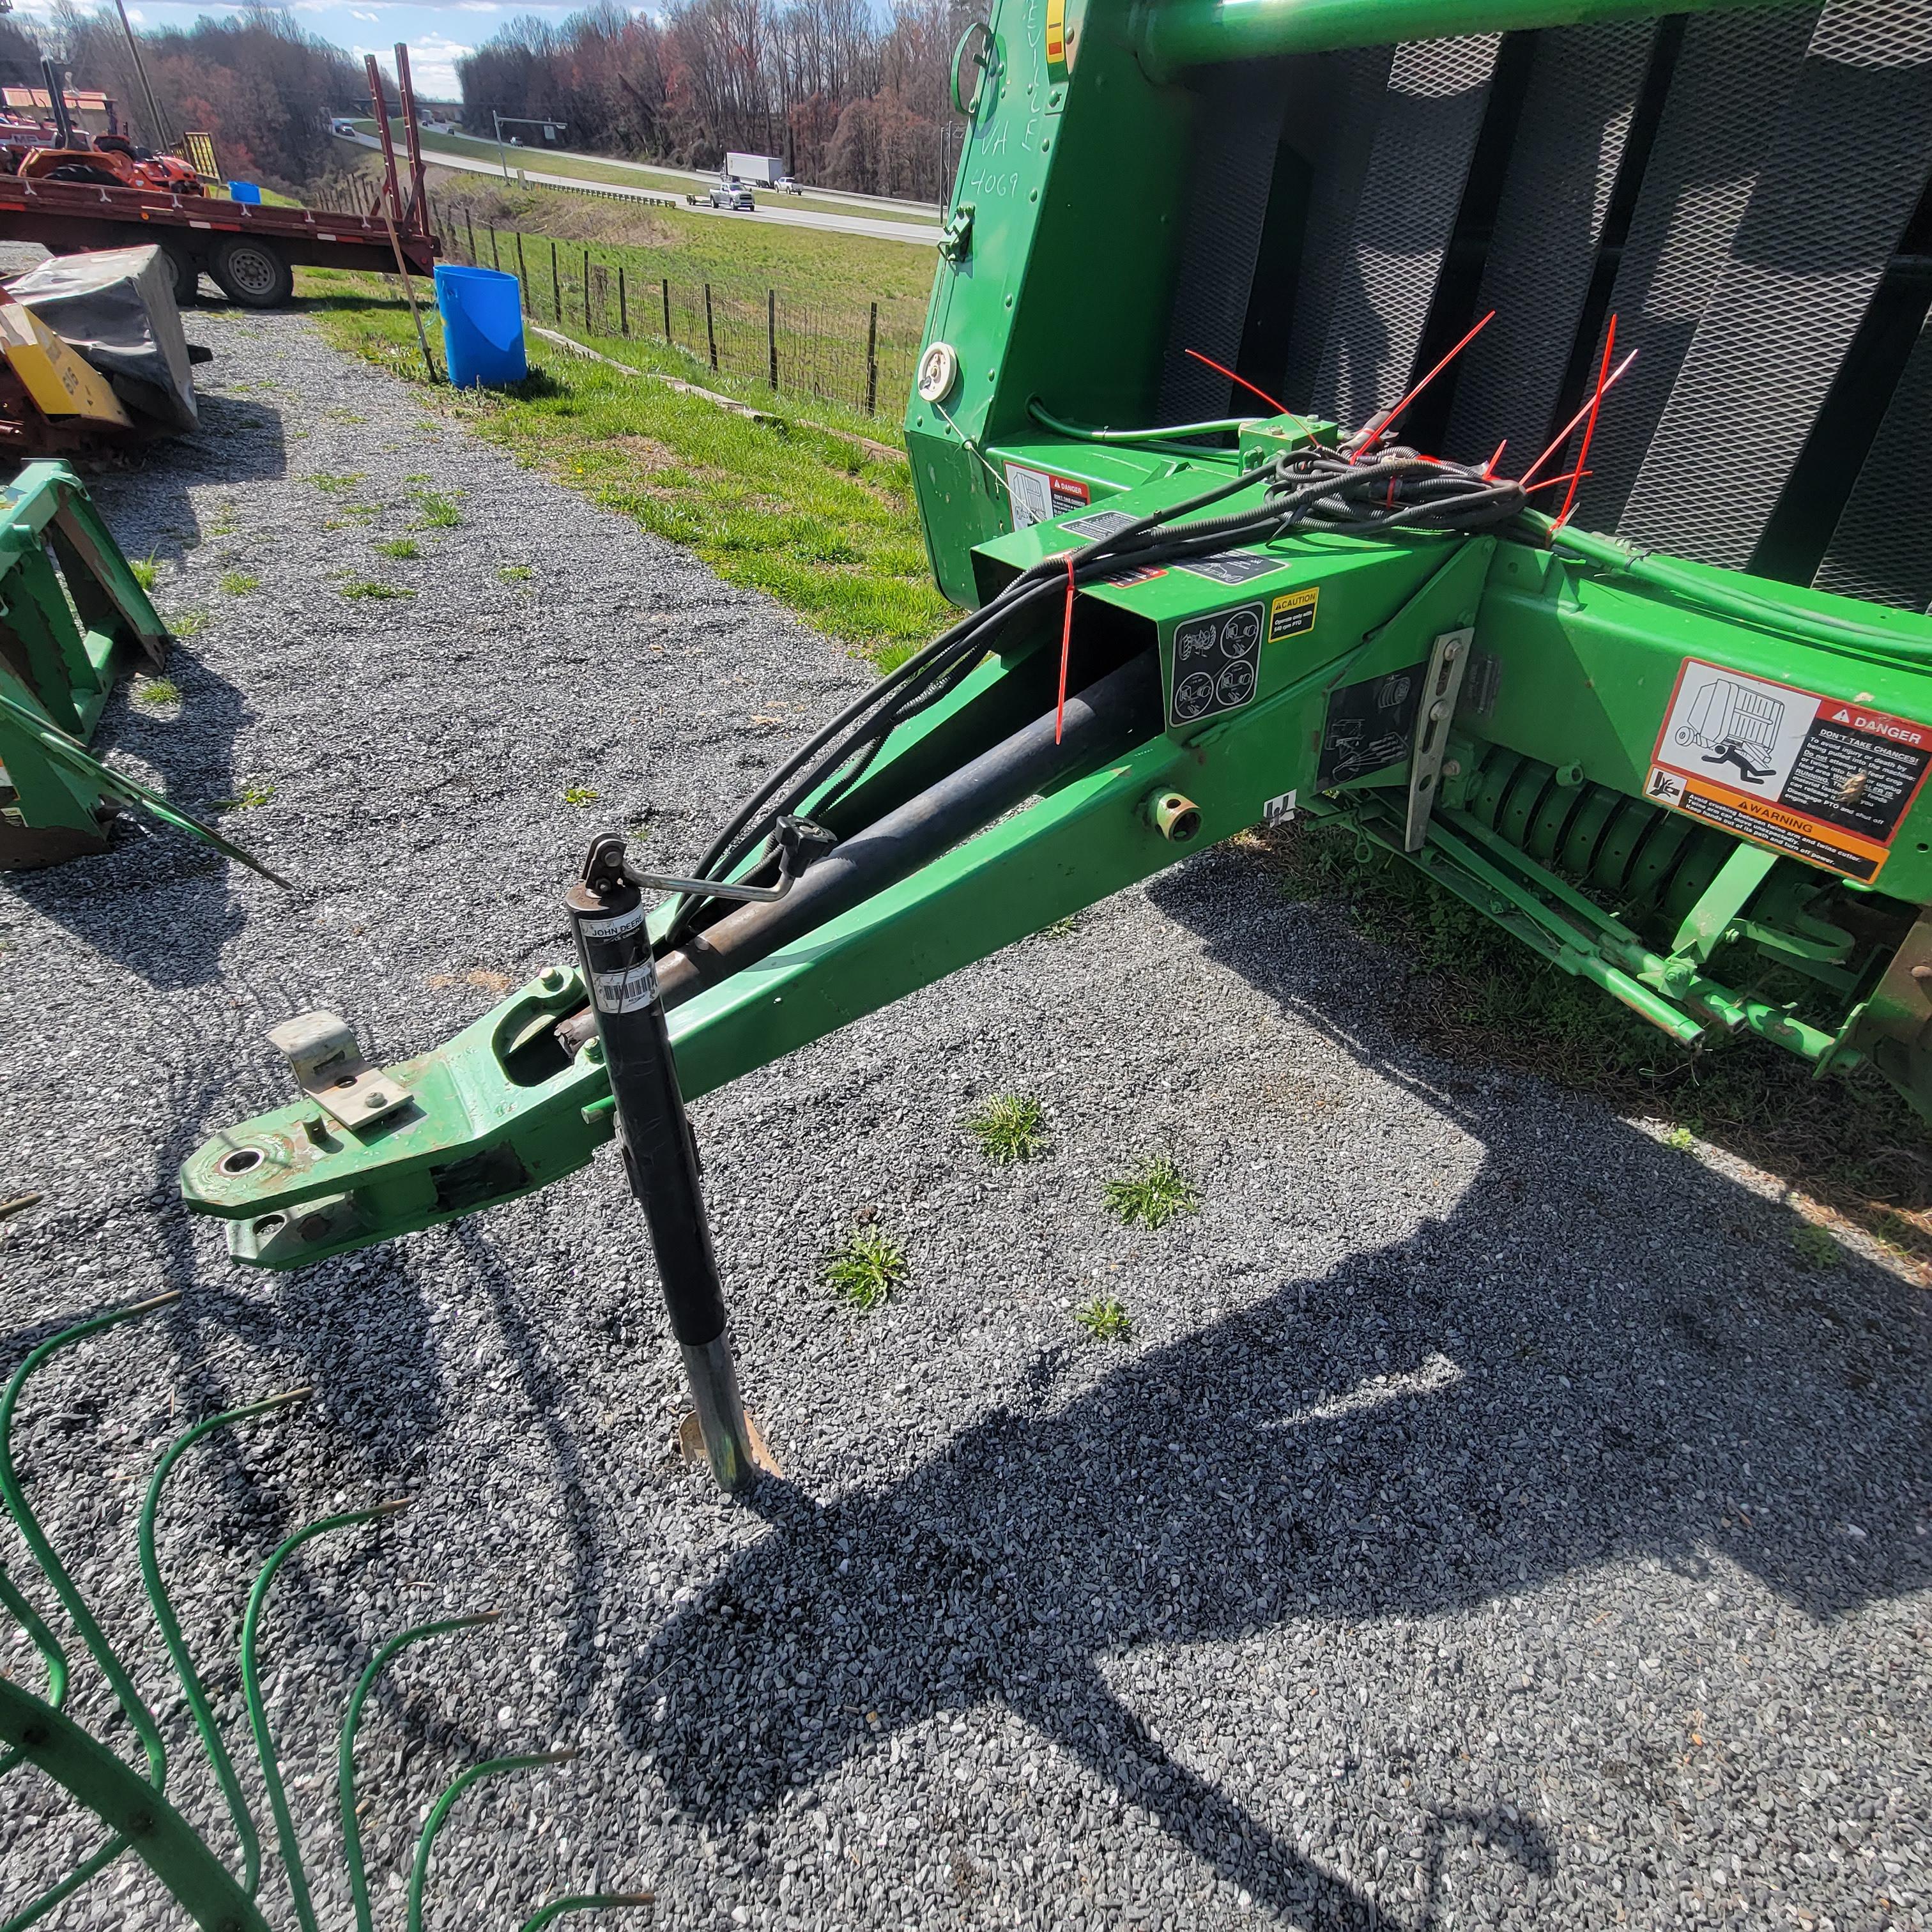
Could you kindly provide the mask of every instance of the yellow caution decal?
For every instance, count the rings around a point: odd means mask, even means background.
[[[74,349],[30,311],[16,302],[0,302],[0,350],[42,413],[49,417],[76,416],[128,428],[132,422],[106,381]]]

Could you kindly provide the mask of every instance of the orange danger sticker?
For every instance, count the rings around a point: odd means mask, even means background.
[[[1886,860],[1892,841],[1932,767],[1932,726],[1696,660],[1684,660],[1654,748],[1646,796],[1737,836],[1864,881],[1874,879]]]

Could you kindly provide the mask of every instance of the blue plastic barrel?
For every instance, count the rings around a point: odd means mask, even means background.
[[[446,356],[451,384],[458,387],[506,385],[521,380],[527,374],[518,281],[514,275],[456,264],[440,264],[433,272],[437,305],[444,326]]]
[[[262,200],[262,190],[259,184],[247,182],[232,181],[227,184],[231,200],[237,202],[259,206]]]

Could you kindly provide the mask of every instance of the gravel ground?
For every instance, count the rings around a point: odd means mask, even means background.
[[[157,556],[164,608],[207,617],[172,662],[179,707],[116,702],[99,741],[186,802],[257,798],[225,822],[302,885],[292,897],[170,836],[134,827],[106,856],[10,880],[0,898],[0,1194],[44,1197],[0,1228],[7,1362],[80,1312],[170,1288],[182,1301],[50,1366],[23,1406],[23,1468],[52,1529],[162,1711],[187,1808],[218,1816],[138,1592],[133,1520],[158,1448],[190,1420],[294,1384],[314,1399],[190,1453],[165,1508],[161,1552],[240,1756],[246,1739],[231,1663],[248,1578],[281,1534],[327,1510],[410,1496],[393,1525],[326,1538],[283,1573],[264,1642],[268,1691],[325,1924],[346,1917],[332,1816],[334,1733],[346,1688],[380,1639],[406,1622],[494,1604],[501,1624],[410,1652],[368,1718],[360,1758],[380,1923],[400,1926],[409,1839],[435,1790],[478,1756],[575,1743],[575,1762],[472,1791],[451,1819],[430,1880],[432,1924],[510,1926],[560,1889],[648,1888],[662,1927],[1793,1924],[1843,1929],[1932,1923],[1927,1297],[1862,1253],[1806,1272],[1776,1183],[1560,1092],[1431,1058],[1399,1024],[1426,988],[1235,848],[1210,853],[708,1100],[696,1110],[746,1384],[788,1474],[730,1504],[668,1452],[681,1395],[643,1232],[612,1160],[511,1208],[290,1277],[239,1270],[174,1200],[176,1166],[208,1130],[286,1097],[266,1029],[311,1004],[352,1016],[385,1057],[433,1045],[564,949],[560,890],[593,823],[649,820],[654,857],[687,860],[717,808],[859,676],[836,649],[674,550],[542,481],[320,344],[304,320],[204,313],[206,430],[98,492],[128,552]],[[821,1256],[863,1214],[904,1241],[910,1284],[867,1317],[818,1286]],[[93,1834],[24,1777],[0,1800],[7,1899]],[[1199,1184],[1201,1210],[1153,1234],[1108,1217],[1103,1180],[1163,1149]],[[962,1127],[976,1100],[1037,1094],[1053,1130],[1042,1159],[994,1169]],[[116,1870],[52,1922],[99,1928],[175,1924],[142,1875]],[[418,521],[425,488],[460,508],[409,562],[371,552]],[[1089,1340],[1072,1312],[1106,1293],[1131,1312],[1130,1341]],[[352,576],[413,588],[410,601],[346,600]],[[292,1922],[272,1856],[272,1916]]]

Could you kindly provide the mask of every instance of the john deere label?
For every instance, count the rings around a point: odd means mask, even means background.
[[[1884,864],[1893,838],[1932,766],[1932,726],[1696,660],[1684,660],[1657,742],[1646,794],[1653,800],[1762,845],[1863,880],[1873,880]]]

